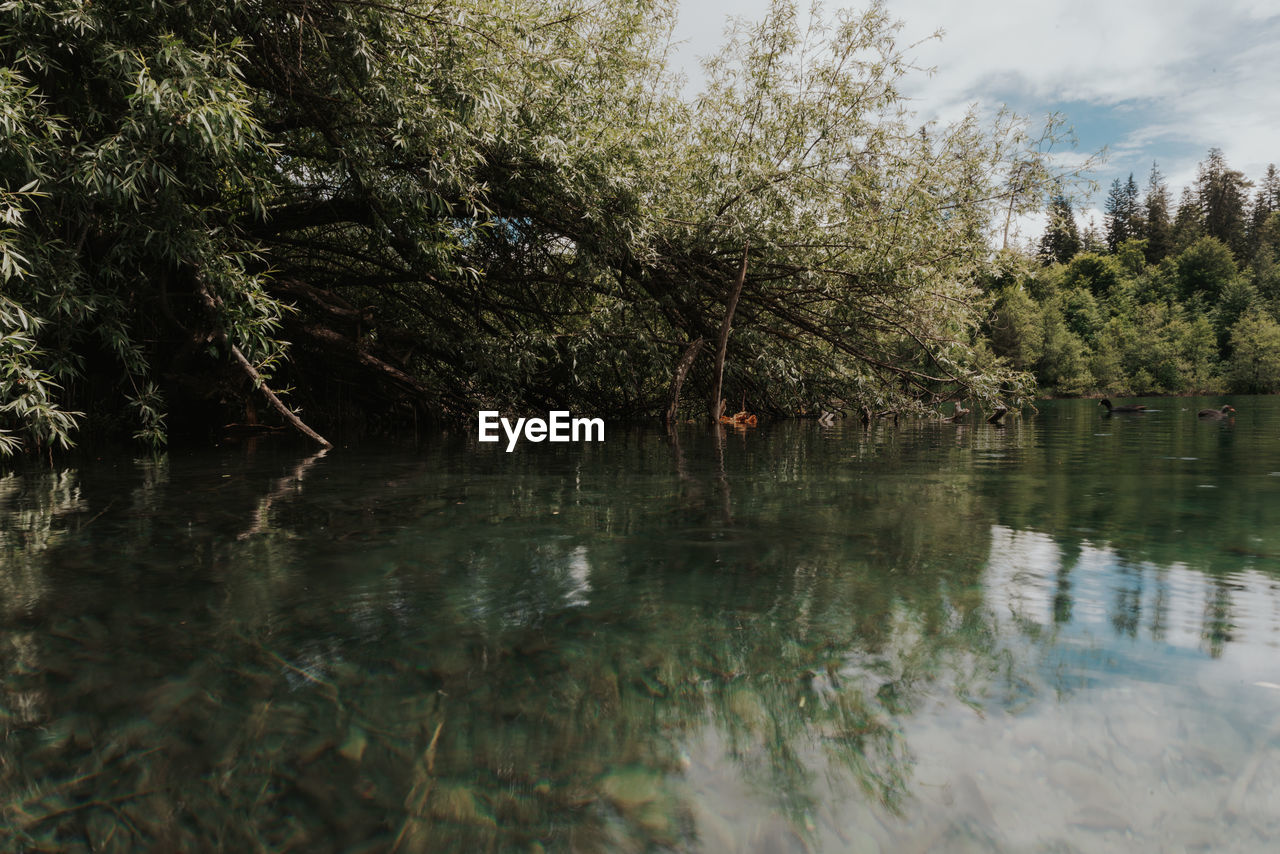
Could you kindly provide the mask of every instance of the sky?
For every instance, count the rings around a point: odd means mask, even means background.
[[[1075,129],[1081,157],[1107,147],[1106,159],[1093,175],[1101,189],[1083,204],[1082,225],[1092,214],[1101,228],[1101,207],[1112,180],[1132,174],[1143,189],[1154,160],[1166,176],[1175,204],[1180,190],[1194,180],[1197,166],[1211,147],[1221,148],[1228,164],[1256,182],[1270,163],[1280,163],[1280,0],[910,0],[885,0],[889,13],[903,22],[902,44],[924,41],[912,51],[917,65],[936,69],[933,75],[915,74],[902,83],[921,119],[954,120],[973,104],[986,114],[1003,104],[1033,118],[1059,111]],[[769,0],[739,0],[722,6],[699,0],[681,0],[676,63],[696,91],[701,75],[698,58],[714,53],[721,44],[728,14],[762,19]],[[826,15],[843,6],[864,8],[851,0],[829,0]],[[941,28],[941,39],[927,38]],[[1037,229],[1033,219],[1023,231]]]

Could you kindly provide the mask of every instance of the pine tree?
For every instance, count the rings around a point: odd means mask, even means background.
[[[1170,219],[1168,190],[1163,175],[1158,168],[1158,164],[1153,162],[1148,182],[1144,205],[1145,221],[1145,237],[1147,241],[1146,259],[1149,264],[1157,263],[1169,255],[1172,248],[1172,226]]]
[[[1172,229],[1171,254],[1180,253],[1205,235],[1203,217],[1198,196],[1190,187],[1184,187],[1174,219]]]
[[[1105,244],[1094,217],[1090,216],[1087,225],[1080,235],[1081,244],[1080,251],[1085,252],[1097,253],[1103,251]]]
[[[1107,248],[1113,254],[1125,240],[1141,236],[1142,224],[1141,211],[1138,201],[1138,189],[1131,172],[1126,183],[1117,178],[1113,181],[1104,209],[1104,223]]]
[[[1050,201],[1048,214],[1049,220],[1044,234],[1041,239],[1038,253],[1044,263],[1067,263],[1080,251],[1081,241],[1072,205],[1059,184]]]
[[[1255,260],[1262,241],[1262,233],[1270,213],[1280,210],[1280,174],[1274,164],[1269,164],[1255,196],[1249,219],[1247,237],[1248,257]]]
[[[1205,233],[1220,240],[1242,261],[1247,252],[1245,221],[1245,205],[1247,197],[1247,189],[1252,185],[1240,171],[1230,169],[1220,148],[1211,148],[1205,161],[1200,164],[1196,185],[1196,191],[1202,215]]]
[[[1127,223],[1124,212],[1124,188],[1119,178],[1113,181],[1104,206],[1104,225],[1107,250],[1113,253],[1126,238]]]
[[[1271,211],[1280,210],[1280,173],[1274,163],[1268,165],[1265,176],[1259,189],[1260,193],[1264,195]]]
[[[1145,239],[1147,226],[1144,207],[1140,200],[1139,190],[1132,171],[1125,185],[1124,191],[1125,210],[1128,218],[1129,234],[1129,239]]]

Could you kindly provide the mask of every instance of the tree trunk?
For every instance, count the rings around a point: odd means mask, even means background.
[[[218,335],[228,347],[235,360],[249,377],[254,385],[283,418],[300,432],[325,448],[329,448],[333,445],[326,439],[308,426],[281,401],[239,349],[236,345],[232,344],[223,334]]]
[[[687,374],[705,342],[704,338],[700,337],[686,345],[677,364],[672,381],[665,421],[670,426],[676,419],[682,386]]]
[[[744,247],[741,266],[737,279],[732,289],[720,331],[713,376],[710,419],[713,424],[719,421],[725,405],[721,397],[724,364],[726,356],[728,338],[734,313],[744,284],[747,267],[749,243],[745,243]]]
[[[228,337],[222,327],[218,312],[219,300],[207,290],[204,284],[200,282],[198,292],[210,313],[210,318],[214,325],[214,337],[228,348],[231,355],[250,380],[254,388],[259,390],[275,410],[299,432],[326,448],[333,447],[330,442],[307,425],[282,402],[236,345]]]

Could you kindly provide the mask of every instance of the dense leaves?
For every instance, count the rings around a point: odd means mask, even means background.
[[[230,420],[255,425],[263,402],[292,418],[269,387],[292,386],[291,405],[323,427],[389,428],[430,416],[463,416],[484,405],[528,410],[563,405],[603,414],[658,415],[679,393],[675,365],[690,355],[685,409],[704,413],[716,348],[699,346],[721,327],[744,249],[748,264],[728,347],[724,393],[761,412],[796,413],[843,406],[871,413],[917,411],[952,395],[1015,403],[1028,392],[1027,379],[989,353],[977,333],[985,298],[977,287],[995,231],[1038,203],[1050,178],[1042,156],[1053,135],[1034,137],[1018,118],[922,127],[904,109],[896,84],[912,67],[882,6],[799,27],[794,5],[778,1],[759,24],[743,24],[709,66],[706,91],[686,100],[663,64],[674,13],[666,2],[360,3],[356,2],[13,2],[0,3],[0,442],[2,452],[69,445],[78,427],[127,432],[158,446],[172,427],[206,431]]]
[[[1158,167],[1153,166],[1144,202],[1139,203],[1134,179],[1113,182],[1107,201],[1107,247],[1090,251],[1069,241],[1076,227],[1070,203],[1060,192],[1052,198],[1050,219],[1040,245],[1040,266],[1025,261],[1015,274],[991,280],[987,288],[996,295],[996,311],[987,329],[994,351],[1035,374],[1045,391],[1061,394],[1142,394],[1229,390],[1259,393],[1280,391],[1275,331],[1280,314],[1280,275],[1275,260],[1280,254],[1280,217],[1274,212],[1280,192],[1274,166],[1268,168],[1246,216],[1246,189],[1252,184],[1226,164],[1222,150],[1212,148],[1199,170],[1196,186],[1185,188],[1174,221],[1169,221],[1167,188]]]

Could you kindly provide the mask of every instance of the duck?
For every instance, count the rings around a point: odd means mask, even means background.
[[[963,407],[963,401],[958,401],[955,405],[954,413],[950,416],[944,419],[945,421],[952,422],[958,421],[970,414],[971,410]]]
[[[1103,398],[1098,405],[1105,407],[1108,413],[1125,413],[1144,412],[1148,408],[1144,405],[1136,404],[1130,404],[1114,406],[1109,399]]]
[[[1203,409],[1198,412],[1198,417],[1208,419],[1216,419],[1220,420],[1226,418],[1229,414],[1233,414],[1237,411],[1231,405],[1225,405],[1218,409]]]

